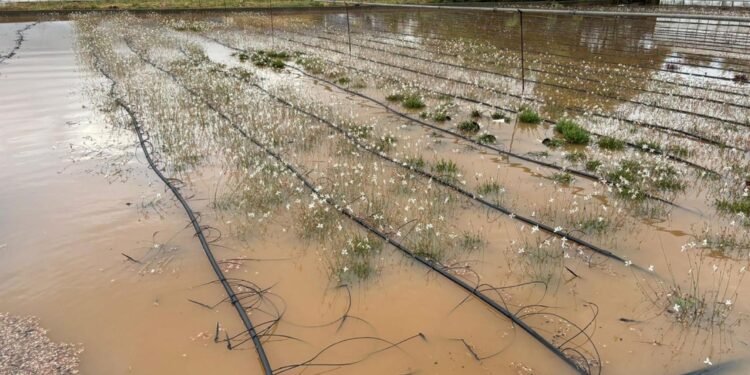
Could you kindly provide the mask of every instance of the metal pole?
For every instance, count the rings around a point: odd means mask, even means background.
[[[351,37],[350,30],[350,22],[349,11],[349,7],[348,3],[345,3],[346,14],[347,26],[347,32],[348,40],[349,54],[351,57],[352,53]]]
[[[524,36],[523,17],[523,13],[519,8],[518,12],[520,20],[520,39],[521,61],[521,76],[522,90],[521,94],[523,99],[523,97],[525,90],[525,69],[524,64],[525,66],[524,55]]]
[[[441,9],[446,10],[475,11],[482,11],[514,13],[519,9],[528,14],[547,14],[570,15],[595,16],[645,17],[654,17],[674,19],[700,19],[730,21],[743,22],[750,22],[750,17],[744,16],[729,16],[683,13],[659,12],[638,12],[616,11],[588,11],[569,9],[558,9],[512,8],[460,6],[425,5],[407,4],[371,3],[369,2],[352,2],[356,4],[375,7],[408,8]],[[326,0],[313,0],[318,2],[339,3],[342,1]]]
[[[269,13],[270,19],[271,29],[272,43],[272,47],[275,47],[275,38],[274,34],[275,34],[274,28],[273,17],[273,13],[272,9],[271,0],[268,0]]]

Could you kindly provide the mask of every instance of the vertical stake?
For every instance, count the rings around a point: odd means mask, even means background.
[[[351,57],[352,53],[351,39],[350,28],[349,6],[348,3],[345,3],[346,14],[347,26],[347,32],[348,40],[349,54]]]
[[[274,31],[273,14],[271,2],[271,0],[268,0],[268,4],[270,20],[271,28],[272,43],[272,47],[275,47],[275,35],[274,37],[275,32]]]
[[[520,20],[520,39],[521,61],[521,71],[522,91],[521,96],[522,94],[522,100],[525,90],[525,73],[524,64],[525,66],[524,57],[524,36],[523,17],[523,13],[520,8],[518,12]]]

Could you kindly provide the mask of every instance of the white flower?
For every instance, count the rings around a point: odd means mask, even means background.
[[[709,357],[705,357],[707,358],[702,362],[705,364],[709,366],[712,366],[713,365]]]
[[[532,229],[531,233],[535,233],[535,232],[539,231],[539,227],[538,226],[534,226]]]
[[[675,312],[679,312],[681,308],[679,304],[675,304],[673,307],[673,309]]]
[[[732,304],[732,303],[731,299],[728,299],[723,303],[727,306],[731,306]]]
[[[632,265],[632,261],[628,260],[625,261],[625,266],[627,267]]]
[[[648,268],[648,271],[653,272],[654,272],[654,265],[650,265]]]
[[[348,250],[345,248],[341,250],[341,255],[348,255]]]
[[[346,266],[343,267],[343,272],[346,272],[350,269]]]

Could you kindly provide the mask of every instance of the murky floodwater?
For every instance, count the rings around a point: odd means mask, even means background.
[[[746,25],[667,19],[524,16],[524,87],[520,77],[519,20],[516,16],[455,12],[358,10],[350,12],[351,56],[346,13],[206,15],[171,17],[84,17],[76,21],[46,21],[29,28],[16,55],[0,65],[0,153],[4,162],[0,202],[0,310],[19,315],[37,315],[54,340],[83,344],[82,373],[261,373],[254,349],[210,267],[181,207],[149,168],[126,113],[114,106],[104,71],[116,82],[113,93],[132,109],[136,120],[147,130],[163,173],[180,180],[181,190],[199,216],[213,251],[238,293],[270,289],[246,305],[276,373],[560,374],[574,371],[515,324],[446,279],[373,236],[300,184],[300,177],[363,221],[448,273],[458,276],[522,319],[587,371],[608,374],[677,374],[712,366],[726,373],[746,373],[750,334],[742,327],[750,308],[742,278],[748,262],[747,218],[718,211],[715,201],[741,198],[750,137],[746,127],[748,86],[736,78],[748,70]],[[550,122],[570,117],[592,133],[589,146],[571,144],[549,147],[549,139],[561,139]],[[28,22],[0,23],[1,51],[13,48],[17,34]],[[627,259],[624,264],[569,242],[572,235]],[[522,125],[516,119],[520,105],[535,109],[547,123]],[[295,177],[258,147],[258,143],[277,151],[283,161],[305,173]],[[639,185],[608,186],[597,179],[612,179],[617,170]],[[417,94],[424,108],[409,109],[390,98]],[[610,149],[598,142],[604,135],[629,143]],[[632,176],[618,169],[629,160],[644,166]],[[290,57],[258,58],[257,50],[286,52]],[[458,132],[464,121],[476,121],[481,132]],[[701,177],[697,166],[720,172],[720,178]],[[510,215],[484,205],[475,195],[509,210]],[[555,230],[517,221],[524,215]],[[643,150],[644,146],[673,155],[673,160]],[[643,193],[653,196],[635,202],[627,196]],[[274,58],[288,66],[273,70]],[[696,139],[707,136],[724,147]]]

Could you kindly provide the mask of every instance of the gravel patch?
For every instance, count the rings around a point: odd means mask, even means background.
[[[46,330],[40,327],[36,318],[12,316],[4,313],[0,313],[0,374],[18,375],[67,374],[76,374],[79,363],[78,355],[84,350],[79,345],[52,342],[46,334]]]

